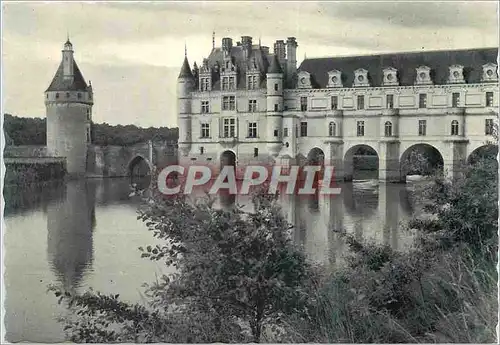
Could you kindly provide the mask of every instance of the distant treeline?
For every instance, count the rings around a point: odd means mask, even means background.
[[[153,137],[157,140],[178,141],[178,128],[156,127],[143,128],[132,125],[118,125],[114,126],[106,123],[98,124],[93,123],[92,126],[92,143],[101,146],[112,145],[125,146],[147,141]],[[14,116],[10,114],[4,114],[4,129],[6,136],[6,144],[11,145],[46,145],[46,118],[30,118]]]

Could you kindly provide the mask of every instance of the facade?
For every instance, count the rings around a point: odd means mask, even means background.
[[[498,115],[498,93],[497,49],[491,48],[464,50],[436,51],[307,59],[297,68],[296,55],[297,42],[293,37],[275,42],[273,55],[266,46],[252,44],[252,37],[245,36],[234,46],[231,38],[223,38],[221,47],[215,47],[199,68],[195,63],[192,70],[186,55],[178,80],[179,159],[182,164],[207,164],[217,169],[229,159],[239,168],[252,163],[292,164],[319,159],[335,166],[337,179],[351,178],[353,154],[361,146],[370,146],[379,156],[379,179],[384,180],[401,180],[403,175],[401,163],[415,145],[431,145],[441,154],[446,172],[452,176],[474,151],[494,139],[492,135]]]
[[[62,60],[52,81],[45,93],[45,99],[47,123],[47,152],[49,156],[66,158],[66,168],[69,175],[82,175],[86,173],[87,163],[87,149],[91,142],[91,126],[93,99],[92,86],[87,84],[82,75],[74,58],[73,46],[68,38],[62,51]]]

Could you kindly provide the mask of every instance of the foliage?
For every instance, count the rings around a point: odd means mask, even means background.
[[[122,146],[127,146],[146,141],[151,139],[177,142],[178,136],[178,129],[165,127],[155,128],[156,127],[142,128],[132,125],[119,125],[113,126],[106,123],[100,124],[92,123],[92,143],[101,146],[113,145]],[[35,118],[19,117],[8,114],[4,114],[4,131],[11,140],[11,144],[16,145],[46,145],[46,118]]]
[[[290,319],[291,327],[296,330],[291,341],[323,342],[388,343],[411,342],[492,342],[496,339],[497,307],[496,265],[497,259],[497,162],[492,159],[483,159],[468,168],[463,177],[451,184],[438,175],[426,190],[429,201],[425,209],[431,217],[414,219],[409,225],[419,231],[414,248],[408,252],[397,252],[386,246],[359,242],[349,235],[344,235],[351,250],[347,258],[348,266],[331,274],[324,284],[318,285],[314,293],[314,303],[310,307],[311,323]]]
[[[121,329],[120,334],[127,334],[127,340],[142,341],[163,336],[161,341],[238,342],[245,340],[245,328],[249,329],[253,342],[260,342],[265,326],[275,331],[286,314],[294,314],[307,319],[306,306],[308,302],[307,285],[310,271],[304,254],[293,245],[290,234],[291,226],[286,222],[274,197],[259,193],[254,196],[254,213],[244,213],[238,207],[228,210],[216,209],[213,205],[213,200],[207,199],[193,203],[183,196],[165,197],[155,189],[138,214],[156,238],[164,241],[164,245],[150,246],[140,249],[144,258],[164,261],[166,265],[176,267],[176,274],[162,276],[154,283],[147,285],[146,294],[152,314],[139,307],[126,304],[110,297],[88,292],[82,296],[74,296],[59,290],[54,290],[82,315],[89,317],[100,316],[90,322],[69,324],[69,329],[72,341],[102,341],[96,333],[111,337],[110,326],[112,322]],[[167,325],[174,317],[180,322],[190,325],[189,329],[183,329],[184,338],[178,335],[178,331],[157,335],[156,318],[162,318]],[[131,339],[130,323],[140,318],[141,336],[136,339]],[[87,332],[88,326],[96,330],[91,334]],[[132,310],[140,315],[128,316]]]

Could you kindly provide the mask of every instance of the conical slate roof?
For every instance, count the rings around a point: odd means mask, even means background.
[[[276,55],[274,55],[272,59],[271,64],[267,72],[268,73],[283,73],[282,69]]]
[[[193,78],[193,75],[188,61],[187,56],[185,58],[179,75],[178,78]]]
[[[87,91],[87,84],[80,71],[77,65],[75,60],[73,60],[73,67],[74,75],[72,79],[64,79],[63,61],[59,66],[53,79],[46,92],[53,91]]]

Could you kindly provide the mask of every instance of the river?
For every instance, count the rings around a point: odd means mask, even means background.
[[[141,283],[155,280],[155,274],[169,273],[161,264],[141,258],[137,247],[157,243],[142,222],[137,219],[136,211],[140,201],[135,197],[130,197],[130,179],[92,179],[51,184],[31,189],[7,188],[4,192],[6,203],[4,218],[4,248],[5,320],[6,340],[10,342],[63,342],[64,338],[61,325],[56,321],[57,317],[64,316],[64,308],[58,305],[54,294],[46,292],[48,284],[60,284],[71,290],[81,292],[91,287],[104,293],[114,293],[131,302],[143,302]],[[301,245],[312,260],[331,266],[339,265],[346,247],[336,232],[326,229],[344,229],[357,237],[388,244],[397,249],[403,250],[411,245],[412,236],[401,226],[414,212],[408,187],[403,184],[388,184],[369,181],[362,183],[340,184],[342,194],[328,197],[282,197],[283,209],[289,221],[296,225],[294,240]],[[249,198],[239,197],[237,203],[249,208]]]

